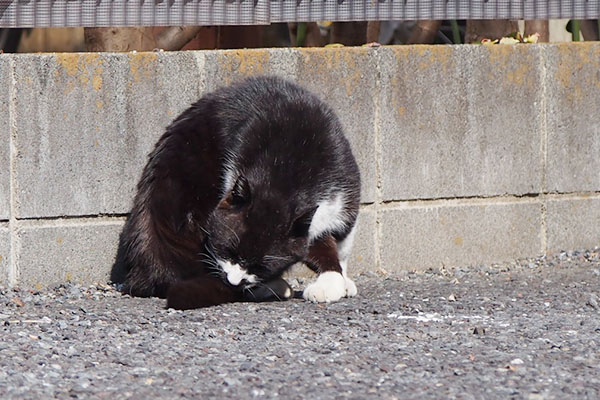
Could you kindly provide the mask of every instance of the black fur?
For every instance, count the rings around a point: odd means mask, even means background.
[[[311,93],[289,82],[273,77],[250,78],[240,84],[220,89],[205,96],[178,117],[167,129],[156,145],[143,172],[130,216],[122,232],[118,260],[113,271],[113,280],[125,283],[125,291],[134,295],[167,297],[169,306],[185,309],[256,298],[260,286],[287,289],[280,281],[281,274],[297,261],[309,261],[312,246],[322,239],[333,237],[337,243],[346,237],[354,225],[358,211],[360,180],[357,166],[339,122],[331,109]],[[319,201],[330,198],[337,193],[344,193],[344,226],[320,234],[318,238],[308,238],[308,231]],[[246,282],[233,287],[215,261],[217,257],[235,262],[259,278],[258,286]],[[339,270],[339,266],[308,263],[315,270]],[[224,181],[229,170],[232,179]]]

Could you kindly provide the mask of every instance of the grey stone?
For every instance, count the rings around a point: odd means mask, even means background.
[[[69,281],[81,283],[108,282],[117,249],[119,235],[124,224],[120,221],[84,221],[70,222],[65,221],[48,226],[34,223],[20,229],[20,249],[17,267],[19,274],[19,285],[23,287],[32,288],[42,287]]]
[[[128,175],[123,173],[123,161],[129,159],[129,153],[122,150],[126,139],[137,141],[138,132],[126,133],[123,125],[126,101],[124,93],[126,65],[123,56],[111,55],[66,55],[51,55],[26,56],[16,59],[16,84],[19,95],[16,103],[17,123],[17,146],[19,153],[17,164],[18,194],[17,217],[26,217],[89,214],[113,212],[123,201],[113,194],[128,181]]]
[[[375,241],[377,228],[376,213],[374,210],[366,210],[364,209],[360,211],[357,223],[357,229],[351,254],[348,264],[348,272],[350,276],[369,271],[375,271],[377,267],[377,261],[376,256],[377,250]]]
[[[375,49],[361,47],[359,48],[322,48],[306,49],[299,52],[300,59],[297,79],[298,83],[311,90],[331,106],[338,116],[342,124],[360,168],[362,183],[361,202],[370,204],[376,200],[376,189],[377,185],[375,124],[377,83],[377,61]]]
[[[8,285],[9,281],[10,255],[10,249],[11,245],[10,240],[10,233],[8,228],[8,224],[4,223],[0,223],[0,285]]]
[[[4,57],[0,57],[0,143],[3,143],[0,147],[0,220],[7,220],[10,216],[10,129],[10,96],[12,84],[11,65],[12,58]]]
[[[147,53],[124,54],[72,54],[23,56],[15,59],[18,97],[16,106],[17,120],[17,147],[20,155],[17,162],[18,196],[18,217],[40,217],[70,215],[89,215],[127,212],[147,154],[168,123],[183,109],[199,96],[197,59],[193,54]]]
[[[152,53],[128,53],[127,58],[129,73],[126,77],[125,95],[127,111],[123,123],[123,130],[127,135],[125,141],[125,153],[121,159],[123,175],[127,177],[123,195],[119,193],[120,207],[114,209],[120,213],[129,211],[130,203],[135,193],[135,187],[147,161],[147,157],[166,128],[177,116],[199,99],[203,86],[201,78],[201,61],[196,54],[185,52],[164,52]]]
[[[541,87],[539,46],[406,46],[380,49],[381,88],[379,92],[381,108],[379,115],[382,149],[382,192],[384,200],[422,199],[535,193],[541,188]]]
[[[600,75],[598,64],[600,57],[600,43],[587,42],[550,45],[544,48],[544,64],[547,69],[545,84],[547,88],[546,98],[547,102],[547,192],[557,192],[600,191],[600,118],[598,117],[600,108]]]
[[[470,205],[443,206],[437,205],[408,207],[381,211],[382,236],[380,240],[381,262],[384,267],[393,271],[404,270],[413,270],[446,266],[463,266],[512,260],[517,258],[538,256],[542,254],[541,223],[541,204],[533,203],[483,203]]]
[[[298,51],[290,49],[246,49],[242,50],[229,50],[209,52],[197,52],[202,59],[202,65],[204,88],[205,92],[209,92],[221,86],[226,86],[243,80],[251,76],[268,75],[275,75],[294,81],[296,76],[298,60]]]
[[[549,252],[564,250],[592,248],[596,246],[600,246],[600,197],[594,197],[590,198],[584,198],[557,200],[548,200],[546,206],[547,244]]]

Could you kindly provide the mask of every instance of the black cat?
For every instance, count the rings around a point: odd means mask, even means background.
[[[130,216],[121,235],[119,264],[124,274],[124,290],[132,295],[167,297],[167,307],[189,309],[231,302],[266,298],[268,293],[289,297],[290,289],[280,276],[294,263],[302,261],[320,276],[303,291],[303,298],[316,302],[328,302],[356,294],[356,286],[346,275],[346,266],[352,243],[360,196],[360,178],[358,168],[338,120],[330,108],[311,93],[287,81],[273,77],[259,77],[207,94],[177,118],[158,141],[143,172]]]

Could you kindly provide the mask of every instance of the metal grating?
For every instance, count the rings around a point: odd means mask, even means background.
[[[445,0],[0,0],[0,27],[57,27],[78,26],[93,27],[126,26],[235,25],[259,25],[279,22],[392,20],[455,19],[554,19],[558,18],[581,19],[595,19],[600,17],[600,0]]]

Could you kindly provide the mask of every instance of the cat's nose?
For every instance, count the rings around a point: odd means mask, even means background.
[[[229,255],[229,260],[234,264],[240,265],[239,266],[244,268],[247,263],[244,257],[241,256],[234,251],[231,251]]]
[[[239,258],[238,261],[238,263],[242,268],[247,269],[252,267],[258,264],[256,260],[248,258]]]

